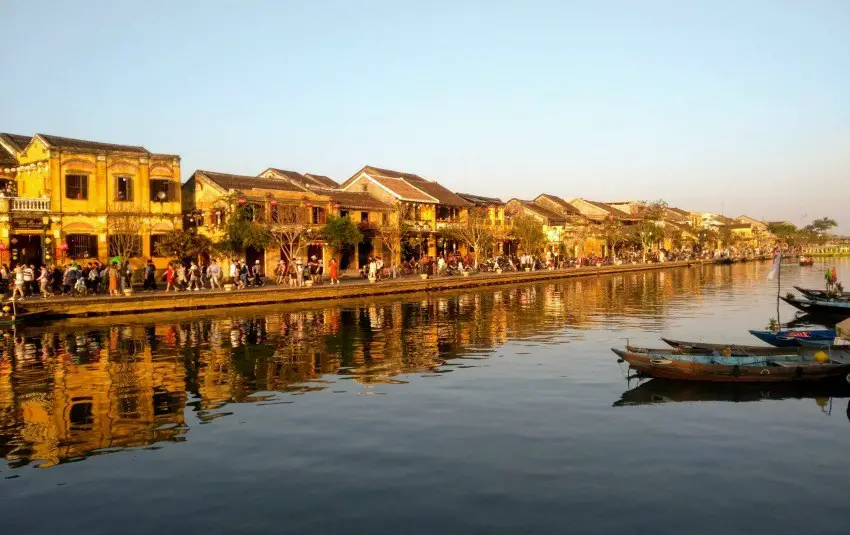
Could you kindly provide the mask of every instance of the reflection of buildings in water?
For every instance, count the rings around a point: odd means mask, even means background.
[[[35,366],[28,360],[12,362],[10,377],[15,376],[13,386],[4,388],[2,419],[3,439],[7,459],[12,463],[40,460],[43,466],[50,466],[66,459],[72,459],[103,448],[140,446],[175,438],[182,432],[185,391],[182,363],[174,359],[156,360],[149,351],[130,352],[127,348],[137,341],[136,349],[144,345],[137,330],[122,329],[120,343],[109,332],[104,339],[104,346],[93,356],[87,343],[80,344],[79,336],[72,335],[59,342],[56,357],[44,357],[43,362]],[[83,363],[75,362],[77,356],[67,348],[83,346]],[[118,356],[115,352],[122,346],[126,352]]]
[[[107,326],[99,329],[46,329],[37,336],[0,339],[0,452],[13,463],[41,460],[48,465],[104,448],[138,446],[158,441],[179,439],[184,431],[183,412],[189,392],[201,420],[216,416],[213,412],[227,403],[255,401],[261,391],[300,393],[327,388],[323,375],[344,375],[363,385],[395,382],[400,374],[436,371],[449,359],[488,352],[511,339],[551,339],[552,335],[615,316],[622,322],[652,309],[654,321],[665,322],[663,310],[674,299],[699,300],[704,293],[703,286],[724,289],[735,283],[728,268],[709,267],[669,271],[662,276],[640,273],[501,288],[491,291],[465,291],[432,295],[410,302],[378,298],[355,304],[302,310],[298,307],[278,308],[252,318],[225,311],[194,320],[180,319],[151,324]]]

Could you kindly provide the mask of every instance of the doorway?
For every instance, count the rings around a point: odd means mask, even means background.
[[[247,247],[245,251],[245,260],[248,267],[251,271],[258,260],[261,267],[261,272],[265,274],[265,253],[264,249],[256,249],[252,247]]]
[[[18,265],[33,265],[37,268],[40,268],[43,262],[42,235],[10,235],[10,244],[9,248],[10,258],[10,267],[13,268]]]

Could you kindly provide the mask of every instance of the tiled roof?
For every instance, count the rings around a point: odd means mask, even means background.
[[[374,196],[366,192],[353,192],[336,190],[329,193],[332,202],[340,204],[341,208],[377,211],[388,211],[393,209],[390,205],[381,201]]]
[[[472,194],[458,192],[457,195],[467,201],[477,206],[494,205],[494,204],[499,205],[504,204],[502,200],[498,198],[481,196]]]
[[[399,172],[391,170],[367,165],[364,167],[363,171],[365,171],[371,175],[375,174],[387,177],[407,179],[420,180],[426,180],[421,177],[415,174]]]
[[[31,141],[33,136],[28,136],[5,133],[0,133],[0,138],[14,150],[20,153]]]
[[[565,216],[559,213],[544,207],[532,201],[518,200],[518,201],[524,208],[532,211],[548,219],[549,223],[557,225],[558,223],[562,224],[566,222]]]
[[[304,176],[314,182],[321,186],[329,188],[338,188],[340,185],[334,180],[327,176],[308,173],[304,175]]]
[[[555,195],[547,194],[544,193],[538,196],[538,199],[542,197],[556,204],[565,210],[567,213],[572,214],[580,215],[581,213],[576,207],[569,203],[564,199]]]
[[[686,217],[690,217],[690,212],[674,207],[668,207],[667,209],[680,215]]]
[[[83,150],[103,151],[124,152],[128,152],[142,154],[149,154],[149,151],[143,147],[139,146],[121,145],[68,138],[42,134],[37,134],[47,145],[53,148]]]
[[[617,218],[622,219],[630,220],[637,219],[631,215],[605,203],[583,199],[588,203],[607,212]]]
[[[401,199],[407,201],[435,204],[439,202],[437,199],[414,187],[401,178],[370,175],[374,180],[386,188],[390,190]]]
[[[459,207],[467,207],[472,206],[472,204],[456,194],[452,192],[438,183],[421,179],[406,179],[407,182],[438,200],[440,204],[445,205]]]
[[[200,170],[196,170],[195,175],[200,174],[224,189],[229,190],[238,190],[243,191],[253,189],[260,189],[284,191],[297,192],[306,192],[305,189],[287,180],[260,178],[251,176],[237,175]]]
[[[11,166],[13,167],[17,165],[17,161],[14,155],[9,152],[6,148],[0,145],[0,166],[4,166],[7,167]]]

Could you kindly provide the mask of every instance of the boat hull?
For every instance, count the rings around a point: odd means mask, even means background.
[[[781,330],[777,331],[761,330],[750,330],[749,332],[754,336],[767,343],[776,347],[797,347],[801,346],[800,340],[805,340],[815,342],[832,343],[836,335],[835,330]]]
[[[808,300],[786,297],[779,297],[788,304],[805,312],[813,314],[819,314],[843,317],[850,317],[850,301],[830,301],[814,299]]]
[[[705,363],[667,358],[663,355],[643,354],[614,349],[614,352],[640,374],[657,378],[693,381],[743,383],[760,383],[822,381],[846,377],[850,372],[850,362],[842,363],[787,362],[777,366],[759,365],[737,365]]]

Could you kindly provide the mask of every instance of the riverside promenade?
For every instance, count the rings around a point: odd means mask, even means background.
[[[138,292],[129,296],[59,296],[48,299],[28,298],[22,302],[31,311],[48,310],[57,317],[78,317],[203,309],[339,299],[357,297],[380,296],[524,283],[666,269],[679,269],[702,264],[699,260],[661,263],[633,264],[613,266],[571,268],[551,271],[545,270],[531,272],[481,273],[468,276],[441,276],[424,279],[418,276],[370,283],[364,280],[345,281],[338,285],[323,284],[310,287],[296,288],[280,285],[268,285],[263,287],[229,291],[219,290],[187,291],[174,293],[159,291],[151,293]]]

